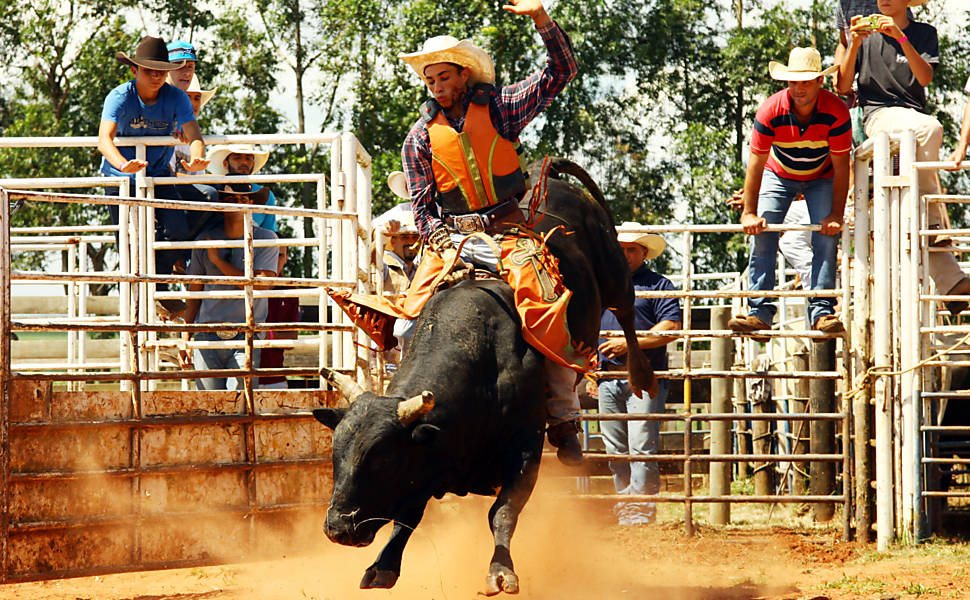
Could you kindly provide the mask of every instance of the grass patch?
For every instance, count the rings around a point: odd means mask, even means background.
[[[838,589],[860,594],[877,594],[885,591],[887,583],[869,577],[861,578],[854,576],[843,575],[839,580],[825,583],[822,588],[829,589]]]

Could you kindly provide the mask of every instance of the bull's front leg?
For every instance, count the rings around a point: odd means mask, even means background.
[[[514,569],[510,551],[510,542],[516,526],[519,515],[529,498],[536,483],[541,455],[542,431],[535,433],[530,433],[521,445],[513,444],[506,455],[508,463],[503,474],[503,484],[496,500],[489,511],[490,527],[494,538],[495,548],[486,580],[486,595],[491,596],[503,591],[510,594],[519,593],[519,581]]]
[[[635,394],[639,396],[645,391],[653,398],[659,391],[657,379],[650,363],[644,352],[640,349],[634,323],[633,309],[632,305],[627,308],[611,308],[622,328],[627,346],[627,366],[630,386]]]
[[[392,534],[376,560],[365,572],[360,584],[360,589],[383,588],[390,588],[394,586],[400,574],[403,551],[413,531],[422,518],[425,507],[425,502],[405,511],[395,519]]]

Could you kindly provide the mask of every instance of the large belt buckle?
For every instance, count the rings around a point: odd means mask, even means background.
[[[464,215],[458,215],[454,217],[454,220],[456,228],[460,234],[470,234],[476,232],[485,232],[485,226],[484,221],[481,215],[477,213],[471,213]]]
[[[231,340],[235,338],[238,332],[229,330],[219,330],[215,332],[218,337],[223,340]]]

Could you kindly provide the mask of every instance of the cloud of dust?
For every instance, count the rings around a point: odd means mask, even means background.
[[[675,600],[749,600],[760,597],[784,583],[766,567],[765,581],[738,575],[751,573],[751,562],[761,560],[767,565],[778,562],[778,548],[740,546],[684,537],[681,524],[656,525],[621,528],[613,523],[609,505],[578,502],[565,496],[577,486],[575,477],[563,477],[555,464],[543,469],[537,488],[521,516],[510,548],[521,587],[519,598],[573,600],[595,597],[605,600],[654,597]],[[318,528],[318,542],[302,548],[285,560],[245,565],[236,579],[240,598],[338,600],[349,598],[392,598],[402,600],[445,600],[474,597],[483,590],[494,543],[487,522],[488,509],[495,498],[447,496],[443,501],[433,501],[405,549],[401,577],[392,590],[359,590],[359,582],[366,568],[376,559],[391,530],[387,525],[368,548],[347,548],[329,542]]]

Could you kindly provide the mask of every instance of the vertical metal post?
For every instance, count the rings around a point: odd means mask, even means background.
[[[360,227],[357,211],[357,140],[350,132],[341,133],[342,143],[341,149],[342,153],[341,164],[344,180],[344,203],[343,210],[358,217],[350,220],[341,221],[344,232],[344,276],[348,279],[357,283],[353,291],[363,293],[365,288],[361,285],[358,271],[360,242],[358,231]],[[344,368],[350,368],[359,384],[366,390],[371,390],[370,378],[358,362],[355,341],[362,338],[357,327],[351,334],[344,336],[342,352],[345,360]]]
[[[875,387],[876,489],[876,506],[877,548],[881,551],[887,550],[893,534],[893,465],[891,383],[886,375],[878,375]],[[892,296],[889,252],[873,252],[875,290],[872,315],[874,323],[874,366],[883,369],[891,368],[890,304],[889,300]],[[885,133],[880,133],[875,137],[873,166],[874,176],[874,192],[873,211],[874,235],[876,240],[889,240],[889,201],[885,179],[890,175],[889,136]]]
[[[871,541],[871,529],[874,519],[872,508],[872,482],[874,478],[874,452],[870,443],[873,435],[872,407],[870,403],[871,387],[868,382],[867,373],[871,364],[870,347],[870,320],[871,314],[870,297],[872,256],[870,236],[871,232],[869,193],[869,161],[856,160],[854,183],[854,222],[852,286],[853,297],[852,328],[851,336],[853,353],[853,376],[851,389],[863,388],[852,400],[853,423],[854,481],[856,539],[863,542]]]
[[[155,207],[149,206],[147,210],[146,234],[145,238],[147,245],[146,263],[147,267],[145,273],[151,275],[158,275],[156,261],[155,238],[156,226]],[[158,335],[154,330],[145,333],[147,343],[142,350],[145,354],[146,367],[147,371],[158,371],[158,349],[157,345]],[[153,282],[146,282],[146,309],[143,315],[146,324],[154,324],[158,322],[158,316],[155,307],[155,295],[157,283]],[[147,198],[155,200],[155,190],[153,178],[146,178],[147,187],[146,192]],[[150,379],[144,383],[149,391],[154,391],[157,387],[158,381],[154,379]],[[164,276],[172,273],[163,273]]]
[[[119,268],[121,275],[130,276],[134,271],[131,253],[131,241],[130,236],[131,212],[128,204],[120,204],[119,209],[119,230],[118,234]],[[119,335],[120,355],[120,365],[119,372],[124,373],[131,373],[134,354],[134,344],[130,331],[120,331]],[[128,281],[124,281],[119,284],[119,322],[127,324],[131,322],[132,312],[132,284]],[[127,176],[120,180],[119,191],[119,197],[130,197],[130,180]],[[120,385],[121,391],[130,391],[132,387],[132,381],[128,379],[122,379]]]
[[[891,251],[890,261],[892,293],[889,306],[891,318],[891,364],[893,372],[898,372],[901,366],[900,337],[902,326],[900,317],[902,296],[901,283],[900,210],[900,187],[894,186],[889,190],[890,204],[890,229],[889,236]],[[894,417],[892,421],[893,476],[894,484],[893,488],[895,510],[894,534],[897,538],[902,528],[904,508],[902,482],[902,456],[900,443],[902,439],[901,423],[902,391],[901,382],[903,378],[894,374],[890,379],[890,400]]]
[[[372,251],[370,244],[372,228],[371,187],[372,168],[370,162],[364,163],[364,157],[357,151],[362,150],[359,141],[349,133],[352,139],[356,157],[354,164],[356,175],[355,183],[356,199],[356,211],[358,218],[358,225],[355,237],[358,249],[356,270],[364,291],[368,293],[374,292],[370,280]],[[373,375],[378,372],[376,361],[377,352],[372,351],[371,341],[362,337],[367,343],[357,345],[357,363],[358,381],[366,381],[365,389],[372,390],[376,379]]]
[[[331,147],[331,209],[337,211],[344,211],[345,187],[346,177],[342,167],[343,156],[342,147],[342,139],[339,135],[333,141]],[[345,240],[343,220],[336,220],[332,225],[331,264],[331,270],[333,279],[342,281],[346,279],[344,267],[345,263]],[[331,336],[332,342],[332,361],[329,365],[335,369],[345,368],[345,361],[343,351],[345,337],[352,334],[341,331],[334,331]],[[340,324],[349,324],[350,320],[343,311],[333,306],[333,322]]]
[[[732,379],[725,378],[716,378],[711,380],[711,396],[710,413],[732,413],[731,395],[733,387]],[[730,338],[717,337],[711,340],[711,369],[717,371],[730,371],[733,365],[734,341]],[[710,462],[709,469],[710,495],[730,495],[731,464],[727,462]],[[731,440],[731,421],[710,421],[711,436],[710,447],[711,454],[730,454],[732,449]],[[730,521],[730,503],[711,503],[710,510],[711,523],[715,525],[727,525]],[[725,330],[730,316],[730,306],[716,306],[711,308],[711,330]]]
[[[76,280],[71,280],[66,287],[67,289],[67,316],[70,321],[77,322],[78,312],[78,286]],[[67,358],[66,362],[68,366],[76,365],[77,361],[77,349],[78,331],[67,331]],[[69,243],[67,253],[67,271],[72,274],[76,275],[77,271],[77,246],[73,243]],[[67,383],[67,389],[70,391],[77,391],[77,383],[72,381]],[[68,373],[74,374],[78,372],[77,369],[68,368]]]
[[[81,317],[87,317],[87,303],[89,288],[89,284],[87,281],[79,282],[78,312]],[[83,367],[87,362],[87,341],[88,333],[85,331],[80,331],[78,341],[78,361]],[[87,242],[82,241],[79,246],[79,259],[80,269],[83,273],[88,271],[88,257],[87,250],[88,246]],[[78,389],[83,391],[86,382],[77,382]]]
[[[327,246],[327,221],[323,219],[314,219],[314,229],[317,235],[318,276],[322,283],[330,277],[330,271],[328,267]],[[331,346],[327,342],[327,332],[321,329],[317,334],[319,346],[318,351],[318,366],[335,364],[328,359],[328,352]],[[324,290],[324,283],[318,289],[318,323],[324,323],[328,320],[327,315],[328,297]],[[326,209],[327,205],[326,178],[320,177],[316,183],[317,209],[322,210]],[[326,383],[322,375],[318,380],[318,387],[323,388]]]
[[[137,273],[141,275],[154,272],[154,258],[153,254],[154,242],[154,213],[149,207],[137,206],[138,223],[135,242],[138,246],[138,260]],[[147,315],[150,308],[153,312],[154,307],[149,305],[148,300],[149,286],[147,282],[139,281],[137,298],[138,306],[135,312],[135,324],[140,326],[143,318],[148,324]],[[148,368],[146,347],[147,333],[140,330],[137,334],[137,343],[135,347],[139,372],[143,372]],[[144,168],[136,173],[135,178],[136,182],[135,197],[140,198],[147,198],[147,186]],[[137,144],[136,149],[136,160],[146,160],[146,148],[144,144]],[[140,378],[133,383],[144,391],[144,382]]]
[[[10,214],[9,199],[6,190],[0,188],[0,468],[2,468],[2,488],[0,488],[0,568],[0,583],[5,583],[8,577],[9,569],[10,489],[10,437],[9,432],[10,406],[12,397],[11,364],[11,278]]]
[[[911,245],[912,210],[914,205],[919,202],[917,178],[918,174],[913,167],[916,156],[916,145],[915,134],[911,129],[902,133],[899,152],[900,176],[910,178],[909,185],[901,188],[899,241],[900,251],[900,288],[901,294],[899,322],[900,326],[900,368],[903,372],[901,379],[900,418],[900,434],[901,470],[900,489],[902,500],[900,504],[901,534],[906,541],[913,542],[916,525],[915,475],[917,467],[913,461],[918,452],[918,434],[915,438],[912,433],[917,426],[915,415],[914,394],[916,389],[914,372],[907,372],[916,365],[915,356],[918,328],[915,337],[913,330],[918,308],[918,285],[914,285],[913,256],[918,250]]]
[[[685,375],[683,382],[683,398],[685,415],[684,452],[687,457],[684,464],[685,508],[685,527],[686,535],[690,536],[694,535],[693,518],[693,504],[690,499],[692,492],[692,463],[690,458],[692,438],[691,373],[691,337],[688,333],[683,339],[683,367]],[[692,303],[690,295],[691,286],[692,265],[691,261],[692,235],[689,229],[684,231],[683,240],[683,255],[684,259],[682,289],[685,293],[685,304],[683,308],[683,330],[691,330],[691,309]]]

